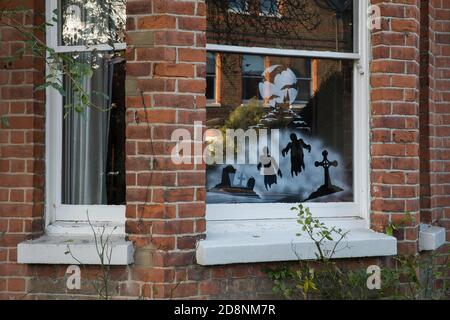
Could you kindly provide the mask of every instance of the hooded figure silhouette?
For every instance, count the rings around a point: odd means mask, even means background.
[[[302,139],[298,139],[296,134],[293,132],[290,136],[291,141],[287,145],[282,151],[282,156],[285,157],[288,152],[291,152],[291,176],[297,175],[296,176],[304,170],[305,170],[304,155],[303,149],[307,149],[311,153],[311,145],[306,144]]]

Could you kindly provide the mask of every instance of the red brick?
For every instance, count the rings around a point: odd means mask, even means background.
[[[175,29],[176,25],[176,18],[172,16],[164,15],[158,16],[155,15],[151,16],[147,16],[141,17],[137,19],[137,25],[139,29]]]
[[[194,75],[194,66],[190,64],[174,64],[160,63],[156,63],[155,68],[154,75],[158,77],[158,76],[163,77],[175,77],[192,78]]]

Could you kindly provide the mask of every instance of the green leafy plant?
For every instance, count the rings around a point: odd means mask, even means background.
[[[300,259],[292,266],[285,265],[280,268],[264,270],[273,283],[273,292],[286,299],[345,299],[349,300],[372,299],[441,299],[449,296],[449,287],[446,273],[450,268],[447,255],[445,263],[437,264],[437,256],[400,256],[393,258],[391,266],[386,265],[381,268],[381,290],[370,290],[367,285],[368,274],[365,268],[342,269],[333,259],[347,233],[340,228],[327,226],[312,214],[309,208],[300,205],[291,209],[297,213],[297,221],[301,231],[297,235],[306,235],[316,246],[316,261],[307,261]],[[327,249],[327,242],[331,242],[331,249]],[[436,286],[436,280],[441,281],[440,286]],[[406,216],[405,223],[410,219]]]
[[[383,285],[388,288],[384,288],[385,295],[392,299],[415,300],[422,300],[427,299],[438,300],[450,297],[449,285],[446,273],[450,268],[449,260],[447,255],[442,263],[438,263],[438,255],[434,253],[422,255],[412,256],[399,256],[394,258],[394,267],[384,267],[383,273],[384,277],[395,281],[391,281],[390,285]],[[435,285],[440,281],[441,285]]]
[[[260,120],[265,113],[262,103],[255,98],[250,99],[248,103],[239,106],[231,112],[222,129],[224,132],[228,129],[241,129],[246,130],[252,126],[257,125]]]
[[[297,213],[297,222],[301,228],[301,232],[296,235],[300,236],[305,233],[314,243],[317,250],[315,253],[317,259],[323,262],[325,262],[332,258],[336,252],[338,246],[346,236],[348,232],[343,232],[343,230],[334,226],[330,228],[318,219],[313,216],[309,208],[306,208],[301,204],[296,207],[292,207],[291,210]],[[331,250],[327,250],[324,245],[328,241],[335,241]],[[333,236],[338,236],[336,241]]]
[[[394,223],[393,221],[389,221],[388,226],[387,224],[386,229],[385,231],[387,235],[393,236],[395,231],[402,227],[403,227],[408,224],[415,221],[415,220],[408,211],[402,218],[399,223]]]

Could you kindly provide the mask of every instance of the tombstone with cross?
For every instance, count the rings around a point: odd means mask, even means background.
[[[238,187],[243,187],[245,186],[248,179],[242,172],[238,172],[238,174],[234,176],[233,186]]]
[[[324,168],[324,186],[329,187],[333,186],[332,185],[329,170],[330,167],[336,167],[338,166],[338,162],[336,160],[332,161],[328,161],[328,152],[329,151],[325,150],[322,152],[323,158],[324,159],[320,162],[316,161],[315,163],[315,167],[319,167],[320,166]]]
[[[337,167],[339,163],[335,160],[331,162],[328,158],[328,151],[324,150],[322,153],[323,159],[321,162],[317,161],[315,163],[315,167],[323,167],[324,171],[324,184],[321,186],[314,192],[304,201],[306,201],[321,197],[341,191],[343,191],[343,189],[339,187],[332,184],[329,170],[331,166],[332,167]]]
[[[251,176],[247,176],[243,170],[239,170],[235,168],[231,165],[229,165],[222,168],[221,182],[214,187],[208,190],[210,192],[223,193],[230,194],[234,196],[259,197],[254,191],[255,183],[255,178]]]

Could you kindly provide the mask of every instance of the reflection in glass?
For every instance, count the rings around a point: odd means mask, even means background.
[[[206,77],[207,87],[206,96],[207,100],[215,100],[215,78],[216,66],[215,62],[216,56],[212,53],[208,52],[207,55],[207,62]]]
[[[353,41],[353,33],[354,27],[353,14],[354,0],[335,0],[331,1],[315,0],[306,1],[302,0],[236,0],[232,1],[214,0],[206,0],[208,7],[207,42],[213,44],[232,45],[252,47],[264,47],[286,49],[331,51],[342,52],[353,52],[354,48]]]
[[[126,22],[125,0],[60,0],[60,14],[61,18],[60,35],[60,45],[92,45],[120,43],[124,41]]]

